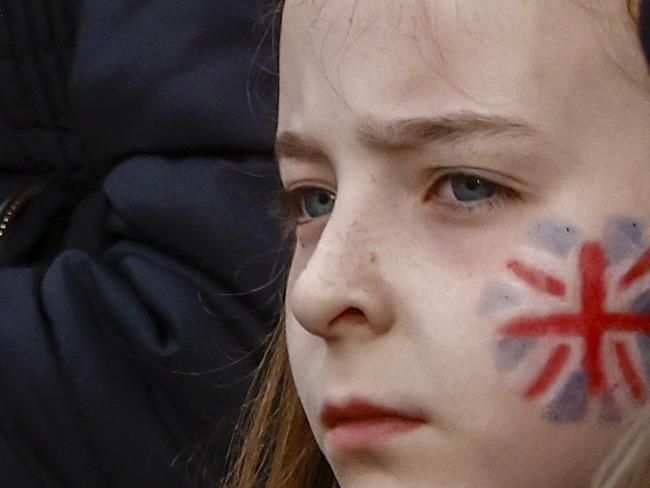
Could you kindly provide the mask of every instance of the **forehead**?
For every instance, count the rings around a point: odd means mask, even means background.
[[[344,112],[382,118],[388,113],[393,117],[430,114],[431,110],[451,111],[527,104],[541,106],[543,101],[565,108],[567,103],[576,103],[575,92],[595,85],[594,72],[620,77],[620,67],[611,61],[612,53],[607,51],[603,26],[622,24],[623,6],[601,14],[611,17],[609,22],[598,22],[598,17],[576,2],[568,0],[400,0],[287,0],[283,16],[280,67],[280,126],[300,124],[317,114],[320,119],[334,120]]]

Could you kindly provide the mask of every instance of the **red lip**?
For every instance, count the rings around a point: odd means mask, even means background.
[[[375,447],[382,444],[390,438],[410,431],[424,424],[423,418],[403,411],[376,405],[362,399],[353,398],[340,405],[327,403],[323,409],[321,415],[322,424],[328,429],[328,443],[332,449],[358,449]]]
[[[397,410],[383,407],[375,405],[362,399],[354,398],[339,406],[327,403],[323,409],[321,416],[322,421],[325,426],[332,429],[342,423],[377,418],[395,418],[408,419],[416,421],[422,421],[422,419]]]

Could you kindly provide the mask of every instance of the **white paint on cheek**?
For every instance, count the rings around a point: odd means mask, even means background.
[[[573,238],[558,237],[558,226],[552,223],[537,224],[531,234],[532,248],[523,247],[515,259],[526,272],[522,273],[507,265],[498,285],[488,284],[482,297],[491,307],[481,304],[480,311],[498,325],[496,345],[497,368],[525,399],[541,406],[547,420],[562,423],[593,419],[608,422],[618,421],[628,412],[634,412],[647,400],[650,374],[650,334],[646,335],[641,331],[650,332],[650,266],[645,266],[647,252],[643,245],[642,229],[635,220],[616,217],[605,225],[603,240],[584,240],[577,245],[573,245]],[[514,304],[503,300],[504,290],[513,290],[523,300]],[[562,284],[562,292],[557,294],[557,287],[547,287],[550,278]],[[499,313],[497,305],[504,305]],[[618,259],[606,260],[611,255]]]

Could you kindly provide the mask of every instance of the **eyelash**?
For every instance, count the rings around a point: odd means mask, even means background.
[[[524,200],[518,191],[495,182],[476,173],[472,172],[454,171],[438,176],[432,184],[426,195],[424,202],[441,189],[444,184],[451,182],[452,178],[458,176],[479,178],[490,185],[494,191],[494,195],[490,198],[479,200],[475,203],[458,201],[454,203],[448,202],[438,202],[454,214],[466,216],[477,211],[489,212],[501,207],[509,202],[515,202]],[[308,220],[300,221],[303,216],[303,198],[313,191],[328,191],[327,189],[317,186],[305,186],[289,190],[284,188],[277,193],[272,202],[272,215],[279,219],[287,233],[291,233],[299,226],[318,220],[307,217]]]

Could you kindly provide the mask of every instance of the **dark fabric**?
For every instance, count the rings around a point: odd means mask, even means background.
[[[0,99],[0,168],[7,171],[34,172],[63,170],[77,166],[81,161],[79,140],[74,129],[74,123],[67,105],[67,84],[75,36],[74,2],[69,0],[3,0],[0,5]]]
[[[275,324],[287,252],[276,223],[267,217],[267,206],[279,184],[271,159],[276,91],[271,40],[254,26],[267,3],[259,0],[0,0],[0,204],[9,201],[31,184],[39,185],[0,240],[0,485],[11,487],[202,487],[221,474],[229,437],[260,354],[259,343]]]
[[[81,132],[93,156],[93,164],[108,164],[125,155],[153,152],[171,154],[186,153],[189,147],[195,152],[268,153],[272,146],[275,110],[275,68],[269,64],[271,42],[260,43],[253,37],[254,23],[269,7],[267,0],[111,0],[109,8],[105,0],[84,0],[80,9],[79,47],[71,81],[74,107]]]
[[[650,64],[650,0],[641,0],[640,19],[640,35],[642,44],[645,50],[647,60]]]

